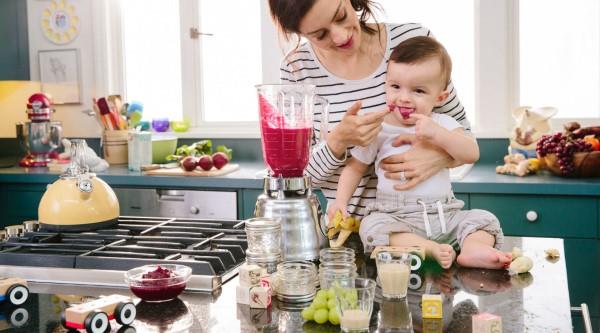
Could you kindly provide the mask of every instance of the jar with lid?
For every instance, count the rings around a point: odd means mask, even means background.
[[[281,255],[281,223],[279,219],[274,219],[262,217],[252,218],[245,221],[245,228],[248,244],[248,251],[260,256],[267,255],[265,256]]]
[[[274,275],[275,283],[274,283],[278,299],[283,302],[298,303],[303,303],[311,301],[314,297],[316,293],[315,281],[317,277],[317,271],[315,266],[312,262],[306,261],[287,261],[280,263],[277,267],[277,271]]]

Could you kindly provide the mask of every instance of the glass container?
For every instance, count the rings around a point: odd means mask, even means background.
[[[321,264],[326,263],[332,262],[341,263],[339,262],[348,263],[354,263],[355,259],[355,254],[354,249],[342,247],[337,248],[325,248],[320,251],[320,260]]]
[[[356,269],[356,265],[353,263],[347,263],[341,262],[339,263],[333,263],[321,264],[319,267],[319,274],[320,288],[324,290],[328,289],[335,286],[350,287],[354,282],[354,280],[357,276]]]
[[[246,260],[247,264],[254,264],[259,266],[265,268],[268,274],[272,274],[277,271],[277,266],[281,261],[281,254],[271,254],[255,253],[247,249],[246,254]]]
[[[277,267],[277,271],[275,274],[277,298],[282,302],[301,303],[310,301],[314,298],[316,291],[315,281],[317,276],[317,271],[315,266],[312,262],[306,261],[288,261],[280,263]]]
[[[260,217],[256,218],[252,218],[245,221],[245,227],[248,245],[248,251],[260,256],[280,255],[281,251],[281,224],[279,220],[269,218]]]

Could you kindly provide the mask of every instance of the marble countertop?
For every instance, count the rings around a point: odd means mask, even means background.
[[[562,239],[508,237],[504,248],[508,250],[515,246],[522,248],[525,255],[530,256],[535,264],[530,273],[511,277],[504,271],[455,268],[446,271],[433,269],[417,271],[423,282],[410,291],[406,299],[399,301],[389,301],[376,297],[371,323],[371,331],[381,331],[385,328],[396,328],[403,332],[421,331],[424,326],[443,325],[445,332],[471,332],[471,314],[478,312],[489,312],[502,316],[503,332],[572,332],[566,269]],[[331,325],[317,325],[312,322],[304,323],[299,312],[301,307],[275,302],[269,310],[251,309],[247,306],[236,304],[235,295],[236,277],[212,294],[193,293],[185,292],[177,299],[163,303],[151,303],[141,302],[137,304],[138,315],[133,325],[138,332],[337,332],[339,328]],[[26,310],[28,317],[24,324],[10,332],[65,332],[60,326],[60,314],[68,304],[81,299],[83,294],[86,298],[115,293],[131,295],[128,290],[51,284],[30,284],[32,293],[28,302],[21,308]],[[438,322],[421,319],[420,301],[422,293],[442,293],[444,318]],[[374,277],[377,271],[371,261],[358,256],[357,263],[361,276]],[[556,247],[563,256],[553,262],[545,258],[543,250]],[[5,307],[0,314],[0,325],[10,325],[10,319],[15,310]],[[113,332],[127,332],[124,328],[112,321]]]

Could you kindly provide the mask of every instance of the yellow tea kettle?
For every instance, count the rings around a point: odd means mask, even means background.
[[[76,140],[71,140],[71,162],[67,170],[62,174],[58,180],[48,186],[40,202],[38,209],[38,214],[40,229],[44,231],[89,231],[108,227],[117,223],[120,209],[117,196],[107,183],[97,177],[92,173],[88,172],[88,168],[85,162],[85,151],[86,145],[85,140]]]

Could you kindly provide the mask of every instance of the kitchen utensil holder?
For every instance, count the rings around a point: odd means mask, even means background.
[[[128,164],[128,130],[105,130],[103,136],[103,151],[104,159],[110,164]]]

